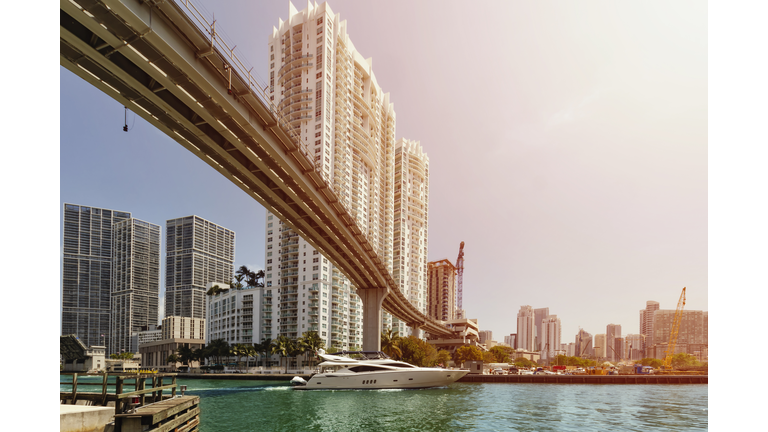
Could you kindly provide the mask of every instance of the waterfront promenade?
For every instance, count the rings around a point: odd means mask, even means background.
[[[487,375],[473,374],[464,376],[457,382],[468,383],[522,383],[545,384],[708,384],[708,375],[572,375]],[[288,381],[295,376],[299,376],[308,380],[311,375],[303,374],[189,374],[180,373],[177,377],[187,379],[251,380],[266,381]]]

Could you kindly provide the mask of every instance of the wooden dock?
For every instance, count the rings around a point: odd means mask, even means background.
[[[180,396],[144,406],[129,412],[115,415],[115,432],[140,432],[144,431],[153,432],[193,432],[198,431],[200,419],[199,396]]]
[[[561,384],[708,384],[708,375],[655,375],[651,374],[645,375],[551,375],[547,374],[527,375],[491,375],[469,374],[457,381],[464,383],[516,383]]]
[[[69,386],[69,391],[60,391],[60,403],[65,404],[82,404],[94,406],[115,406],[115,413],[122,413],[126,407],[127,399],[136,397],[140,398],[137,407],[156,402],[176,396],[177,381],[177,374],[173,373],[143,374],[116,374],[100,373],[102,374],[61,372],[60,377],[71,376],[71,381],[60,381],[60,385]],[[81,382],[80,377],[100,377],[100,382]],[[93,392],[94,387],[99,390]],[[170,394],[163,393],[168,390]]]

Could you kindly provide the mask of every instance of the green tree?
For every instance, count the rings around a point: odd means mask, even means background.
[[[316,356],[317,351],[324,348],[325,344],[324,340],[320,337],[316,331],[309,331],[300,339],[303,352],[312,352],[312,367],[314,367],[314,360]]]
[[[218,285],[213,285],[206,293],[206,295],[211,296],[215,295],[228,290],[228,288],[222,288]]]
[[[483,362],[487,364],[494,363],[496,363],[496,358],[494,354],[489,351],[484,351],[483,353],[482,351],[483,358]]]
[[[248,345],[242,344],[243,343],[238,343],[231,346],[230,351],[232,355],[236,357],[237,364],[243,363],[239,360],[243,357],[248,355]]]
[[[653,358],[644,358],[640,360],[640,364],[644,366],[650,366],[654,368],[659,368],[664,364],[661,360]]]
[[[280,366],[282,366],[282,358],[287,358],[291,356],[295,349],[294,341],[284,335],[279,335],[272,343],[272,354],[276,354],[279,356]],[[286,360],[286,373],[287,375],[288,363]]]
[[[211,341],[207,348],[208,348],[209,357],[214,357],[217,364],[222,364],[222,357],[228,357],[230,354],[230,348],[228,343],[223,339],[218,339]]]
[[[188,365],[186,366],[191,367],[191,363],[194,355],[192,350],[187,346],[182,345],[178,348],[176,353],[178,356],[179,361],[183,364]]]
[[[243,281],[245,277],[243,275],[237,274],[233,277],[235,278],[230,283],[230,288],[239,290],[243,288],[243,286],[242,281]]]
[[[519,367],[528,368],[536,366],[537,364],[527,358],[521,357],[514,360],[514,366]]]
[[[434,366],[437,362],[437,350],[430,344],[414,336],[409,336],[404,338],[400,338],[397,345],[400,351],[400,360],[401,360],[419,367],[429,367]]]
[[[444,367],[448,367],[448,364],[451,360],[451,355],[449,351],[447,350],[438,350],[437,355],[436,362],[438,365],[442,365]]]
[[[175,364],[180,361],[179,360],[176,354],[171,354],[167,357],[166,362],[171,366],[171,370],[174,370],[175,368]]]
[[[481,361],[483,358],[483,353],[478,347],[474,346],[463,346],[458,348],[454,354],[454,362],[459,365],[463,365],[464,362],[469,361]]]
[[[399,359],[402,353],[399,346],[399,342],[401,338],[398,333],[398,331],[393,331],[391,328],[381,333],[381,348],[383,352],[394,359]]]
[[[193,361],[197,361],[201,364],[206,357],[205,356],[205,352],[204,348],[198,348],[193,351],[192,359]]]
[[[678,368],[699,366],[699,363],[695,356],[685,353],[679,353],[672,356],[671,362],[673,368]]]
[[[268,366],[267,365],[267,360],[269,356],[272,352],[272,338],[267,338],[262,340],[262,342],[258,344],[254,344],[255,347],[259,354],[264,360],[264,367]]]
[[[510,356],[512,349],[508,347],[499,346],[495,346],[488,351],[494,355],[494,363],[510,363]]]

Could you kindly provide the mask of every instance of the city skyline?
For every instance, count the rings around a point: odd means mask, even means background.
[[[430,203],[429,260],[455,259],[460,241],[466,241],[464,304],[468,318],[480,318],[480,327],[502,335],[516,332],[514,315],[520,305],[547,306],[562,320],[563,334],[572,337],[580,327],[596,335],[609,323],[621,324],[625,334],[637,333],[637,311],[649,300],[660,301],[662,309],[673,309],[683,285],[688,287],[688,309],[707,310],[706,161],[706,4],[698,12],[703,23],[674,9],[666,19],[682,26],[690,40],[673,37],[681,29],[643,9],[645,19],[658,25],[651,30],[627,17],[637,6],[617,6],[576,25],[577,17],[590,12],[534,6],[499,6],[512,14],[495,13],[485,4],[467,11],[454,3],[433,10],[421,3],[405,13],[402,6],[357,5],[341,1],[328,4],[349,23],[349,32],[361,54],[374,59],[378,81],[390,94],[399,116],[396,136],[417,138],[430,158]],[[129,133],[122,132],[124,108],[67,71],[61,68],[61,200],[106,208],[130,208],[136,218],[155,223],[180,214],[196,214],[239,233],[235,267],[263,268],[263,209],[169,138],[128,112]],[[238,18],[235,7],[216,7],[217,26],[242,50],[262,77],[267,77],[265,41],[277,17],[286,19],[289,3],[282,1],[264,5],[263,17]],[[508,31],[479,38],[459,29],[459,36],[431,27],[427,21],[446,22],[461,16],[467,27],[491,31],[498,14],[515,22]],[[458,83],[465,66],[444,63],[450,45],[478,72],[494,78],[472,81],[477,88],[444,85],[428,71],[435,70]],[[109,160],[131,160],[143,152],[151,156],[127,167],[91,168],[108,174],[98,187],[90,185],[82,167]],[[389,36],[417,41],[411,51],[380,36],[395,18],[402,20],[403,34]],[[598,44],[600,30],[587,30],[589,23],[604,31],[615,30],[617,38],[637,50],[635,59],[627,56],[619,43]],[[611,16],[647,37],[646,46],[607,22]],[[531,55],[531,45],[521,43],[537,36],[541,55]],[[660,94],[665,95],[663,108],[648,102]],[[485,39],[509,42],[509,46],[479,44]],[[528,18],[543,25],[537,30],[521,21]],[[487,94],[494,94],[506,103],[497,105]],[[125,178],[144,177],[127,186]],[[596,136],[585,132],[592,127],[601,130]],[[641,132],[656,129],[666,132],[660,135]],[[682,60],[674,58],[681,50],[687,53]],[[95,158],[82,157],[92,148]],[[136,201],[147,195],[153,203]],[[684,81],[688,84],[678,89],[670,88]],[[174,187],[171,199],[164,188]],[[686,126],[672,127],[669,120]],[[633,69],[642,65],[642,76]]]

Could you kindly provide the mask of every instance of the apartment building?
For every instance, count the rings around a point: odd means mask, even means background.
[[[423,151],[418,141],[399,139],[395,145],[394,194],[394,224],[393,263],[392,276],[407,300],[422,313],[427,314],[428,276],[427,248],[428,240],[429,158]],[[402,336],[407,334],[406,324],[384,312],[382,316],[384,328],[390,327]]]
[[[517,349],[521,349],[527,351],[534,351],[535,337],[536,331],[534,311],[532,307],[528,305],[521,306],[521,308],[517,315]]]
[[[206,310],[206,285],[213,281],[231,281],[233,276],[235,253],[235,235],[233,231],[194,215],[166,221],[165,317],[174,316],[204,319]]]
[[[393,243],[395,168],[395,119],[394,106],[378,84],[370,62],[357,51],[347,32],[347,23],[325,3],[318,5],[310,3],[301,12],[289,3],[289,16],[275,27],[268,39],[269,96],[277,113],[283,116],[291,128],[290,132],[313,155],[316,169],[333,190],[389,271],[393,271]],[[277,309],[277,315],[262,321],[262,332],[276,337],[281,334],[294,338],[315,329],[329,346],[345,349],[362,346],[362,304],[349,280],[326,258],[300,238],[296,232],[269,213],[264,295]]]
[[[534,322],[535,326],[534,339],[534,351],[542,351],[544,348],[542,333],[543,321],[550,315],[548,306],[545,308],[540,308],[534,309]]]
[[[427,266],[428,274],[428,286],[427,315],[435,320],[450,321],[456,319],[455,315],[456,307],[456,285],[457,281],[456,268],[449,260],[444,259],[438,261],[428,262]]]
[[[265,285],[262,289],[262,316],[258,319],[261,338],[276,338],[281,334],[294,340],[309,331],[316,331],[329,347],[340,349],[354,349],[362,346],[362,303],[350,281],[327,259],[302,238],[294,230],[268,211],[266,220]]]
[[[561,348],[561,322],[557,315],[550,315],[542,320],[541,326],[542,330],[540,342],[541,346],[541,359],[550,359],[554,357]]]
[[[114,224],[131,218],[131,213],[102,208],[63,203],[62,249],[62,314],[61,335],[75,334],[86,347],[98,345],[109,347],[111,299],[112,261],[113,246],[112,228]]]
[[[258,333],[258,327],[263,289],[259,287],[249,287],[242,289],[229,289],[214,295],[207,296],[206,329],[206,344],[217,339],[224,339],[229,345],[261,343],[261,337]],[[227,283],[217,283],[213,282],[208,284],[208,290],[214,285],[226,287]]]
[[[160,273],[160,226],[155,224],[132,218],[114,224],[112,229],[113,267],[111,282],[111,318],[110,322],[109,353],[133,352],[132,335],[144,328],[158,325],[158,312]]]
[[[647,301],[645,309],[639,311],[639,326],[640,334],[644,335],[642,349],[645,350],[648,346],[652,345],[653,325],[653,313],[660,308],[659,302],[653,301]]]
[[[621,339],[621,325],[613,324],[608,324],[606,328],[606,334],[607,358],[611,361],[617,361],[621,359],[621,343],[617,344],[617,339]]]

